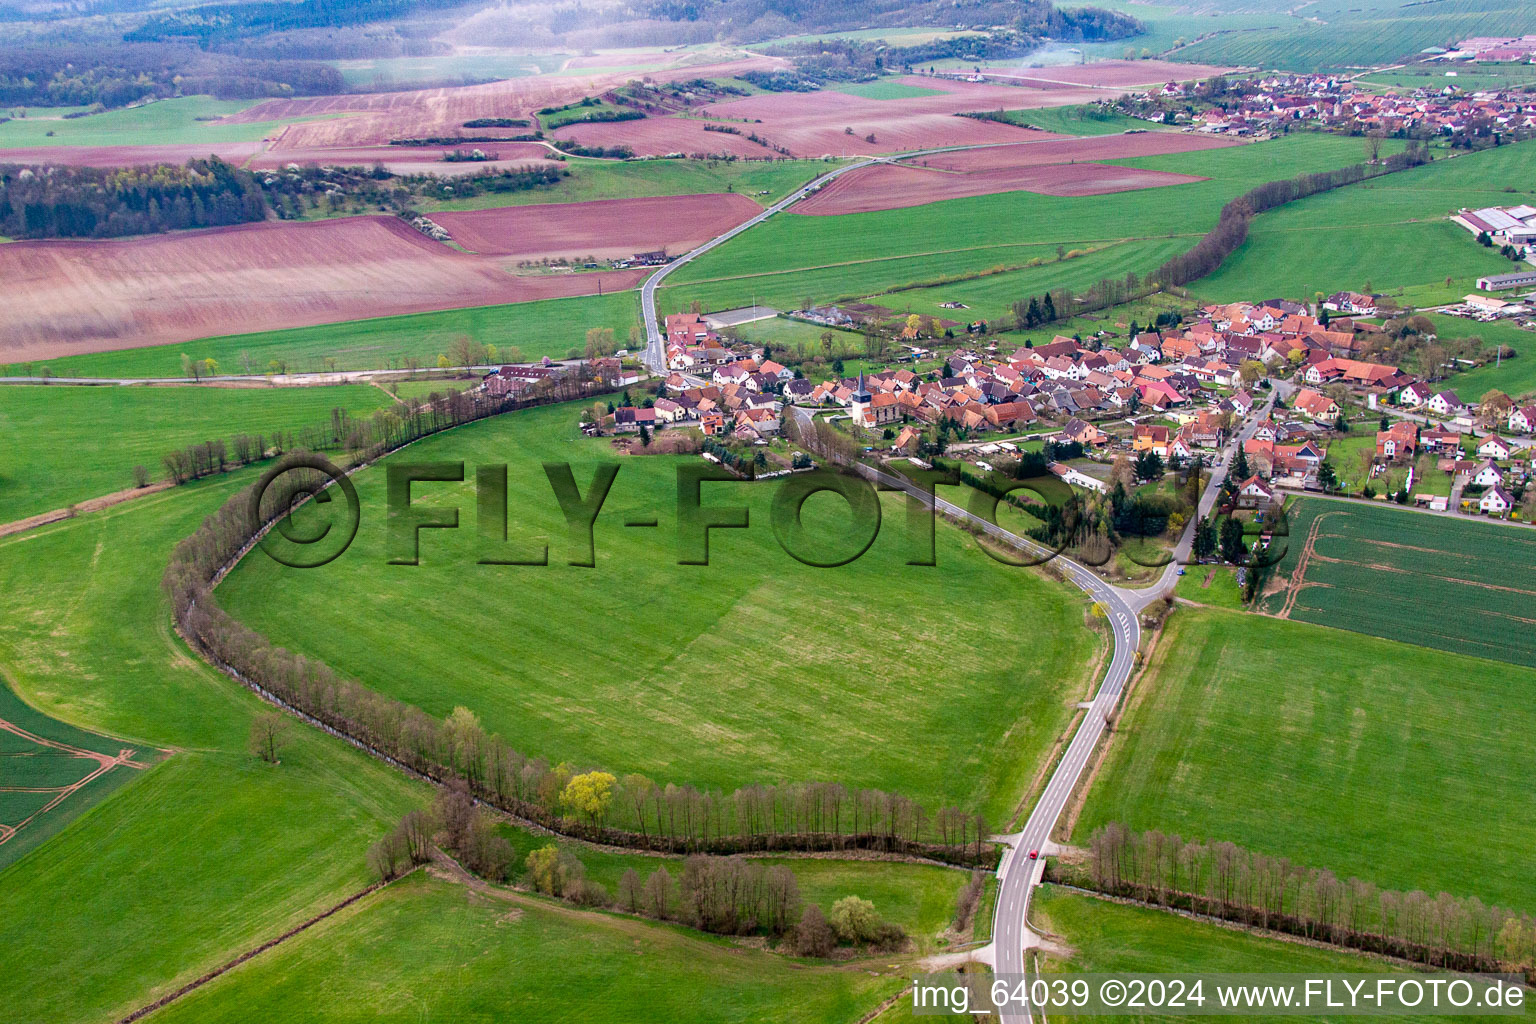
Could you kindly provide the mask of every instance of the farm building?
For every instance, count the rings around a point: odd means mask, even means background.
[[[1489,276],[1478,278],[1475,286],[1480,290],[1489,291],[1507,290],[1536,285],[1536,270]]]

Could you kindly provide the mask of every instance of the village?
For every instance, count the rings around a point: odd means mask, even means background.
[[[1401,367],[1371,360],[1390,328],[1374,321],[1392,310],[1387,297],[1340,291],[1313,305],[1281,299],[1204,306],[1176,326],[1104,330],[1101,337],[1066,337],[1014,347],[1000,337],[970,339],[924,366],[912,357],[931,350],[908,344],[890,362],[847,376],[813,381],[754,344],[729,340],[698,311],[665,317],[666,377],[648,379],[619,355],[582,363],[500,367],[481,384],[489,395],[516,394],[577,373],[632,398],[584,410],[582,428],[589,435],[612,436],[624,452],[694,451],[752,473],[808,467],[803,425],[825,420],[865,460],[957,459],[986,474],[999,462],[1032,453],[1077,492],[1104,494],[1135,465],[1134,482],[1142,483],[1196,463],[1220,464],[1241,432],[1241,449],[1232,451],[1233,503],[1245,508],[1279,506],[1288,493],[1319,492],[1417,505],[1434,511],[1530,520],[1532,512],[1531,460],[1536,451],[1536,404],[1495,393],[1464,400],[1445,380],[1429,382]]]

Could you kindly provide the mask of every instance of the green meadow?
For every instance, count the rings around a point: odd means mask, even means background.
[[[275,388],[67,386],[0,385],[0,524],[134,487],[133,467],[143,464],[154,482],[165,478],[162,456],[186,445],[243,433],[254,435],[323,425],[338,407],[359,418],[391,404],[390,396],[369,385]]]
[[[1495,361],[1452,377],[1448,383],[1463,396],[1463,401],[1476,402],[1489,390],[1500,390],[1517,399],[1528,398],[1536,394],[1536,331],[1522,329],[1509,321],[1482,323],[1459,318],[1432,315],[1431,319],[1441,334],[1448,337],[1480,336],[1489,348],[1495,345],[1506,345],[1515,351],[1515,357]]]
[[[515,346],[526,360],[547,355],[561,359],[571,348],[584,349],[586,331],[593,327],[612,327],[621,347],[627,343],[630,328],[639,324],[638,293],[622,292],[393,316],[267,332],[211,338],[192,342],[74,356],[49,361],[48,368],[56,376],[181,377],[181,356],[215,359],[224,374],[269,373],[274,360],[286,366],[287,372],[318,372],[334,369],[405,368],[407,359],[415,359],[420,366],[432,367],[456,337],[466,335],[482,343],[496,345],[502,358]]]
[[[490,193],[457,199],[434,201],[423,205],[424,211],[472,210],[510,206],[694,194],[736,192],[765,206],[774,204],[809,181],[838,167],[842,160],[809,160],[739,161],[664,159],[627,161],[569,158],[565,164],[570,173],[556,185],[512,193]]]
[[[1069,950],[1063,955],[1045,956],[1044,971],[1197,975],[1215,973],[1267,973],[1301,975],[1411,973],[1399,965],[1377,958],[1294,941],[1287,941],[1158,910],[1112,902],[1053,885],[1040,887],[1031,905],[1031,923]],[[1077,1017],[1052,1013],[1051,1019],[1099,1021],[1156,1021],[1203,1020],[1207,1017],[1169,1014]],[[1402,1023],[1432,1020],[1469,1020],[1465,1017],[1435,1017],[1420,1015],[1381,1015],[1376,1018]],[[1350,1015],[1306,1015],[1305,1020],[1342,1022],[1356,1019]],[[1208,985],[1204,993],[1208,1010],[1218,998]],[[1242,1020],[1273,1021],[1298,1018],[1243,1016]]]
[[[816,903],[827,913],[838,899],[853,894],[872,901],[880,916],[905,928],[919,950],[934,949],[936,937],[953,923],[958,895],[969,879],[966,871],[924,864],[871,861],[847,861],[811,857],[757,858],[765,867],[781,863],[794,871],[799,891],[806,904]],[[528,852],[553,844],[567,849],[582,862],[588,879],[602,884],[616,900],[620,891],[620,880],[625,871],[633,868],[643,879],[662,865],[677,879],[683,870],[682,858],[626,853],[536,834],[509,824],[501,829],[514,848],[514,869],[521,874]]]
[[[728,789],[749,783],[815,779],[898,790],[929,806],[952,804],[1006,817],[1085,692],[1097,642],[1075,591],[991,560],[955,529],[937,529],[937,567],[912,567],[904,502],[890,495],[884,502],[884,523],[867,554],[840,568],[810,568],[781,551],[768,518],[777,483],[712,483],[703,488],[706,505],[748,508],[749,528],[711,531],[708,565],[681,565],[677,510],[678,465],[705,466],[697,457],[626,456],[595,529],[596,569],[566,565],[574,552],[540,462],[569,462],[584,494],[598,463],[616,459],[608,440],[582,437],[574,405],[497,417],[412,446],[407,461],[465,460],[466,483],[415,486],[422,505],[460,508],[461,529],[422,531],[420,565],[389,564],[384,507],[385,470],[372,468],[356,478],[365,516],[357,539],[345,555],[323,568],[299,573],[260,555],[242,561],[219,591],[228,611],[276,642],[315,657],[437,717],[462,704],[528,755]],[[486,549],[475,534],[475,465],[509,463],[509,542]],[[823,494],[808,502],[806,553],[824,561],[853,553],[846,502]],[[528,558],[547,543],[549,566],[480,566],[479,558]],[[655,519],[656,529],[625,527],[626,521]]]
[[[158,579],[174,545],[254,471],[236,477],[205,481],[0,540],[0,670],[27,704],[64,724],[114,737],[160,763],[138,773],[0,875],[0,991],[7,993],[6,1017],[17,1021],[113,1020],[346,897],[368,883],[363,853],[408,808],[429,799],[427,789],[340,742],[295,724],[277,767],[257,761],[245,749],[250,720],[262,706],[251,694],[193,657],[172,633]]]
[[[1145,678],[1138,682],[1072,836],[1084,844],[1097,826],[1113,821],[1207,841],[1231,841],[1243,847],[1402,890],[1446,891],[1521,910],[1536,910],[1536,891],[1524,866],[1536,827],[1523,809],[1526,783],[1536,765],[1527,739],[1536,719],[1523,697],[1536,682],[1534,670],[1303,623],[1225,611],[1176,610]],[[1442,605],[1414,604],[1415,614],[1442,615]]]
[[[1089,104],[1081,104],[1058,107],[1036,108],[1005,111],[1006,117],[1014,123],[1032,126],[1050,132],[1079,136],[1096,136],[1122,133],[1128,129],[1147,131],[1150,123]],[[1048,76],[1050,71],[1046,70],[1040,74]]]
[[[1536,141],[1451,157],[1440,155],[1427,165],[1304,199],[1256,217],[1247,240],[1220,269],[1192,286],[1201,294],[1221,301],[1275,294],[1309,299],[1315,291],[1370,290],[1392,294],[1403,288],[1406,302],[1423,305],[1448,302],[1473,290],[1476,277],[1511,271],[1511,262],[1477,243],[1472,235],[1447,219],[1460,208],[1526,203],[1536,196],[1530,168],[1536,157]]]
[[[860,968],[793,964],[781,957],[666,926],[514,896],[510,899],[468,893],[463,887],[417,874],[397,883],[219,979],[154,1016],[156,1023],[278,1020],[301,1006],[306,1022],[576,1020],[621,1024],[669,1024],[681,1020],[728,1024],[775,1020],[793,1024],[832,1024],[855,1020],[902,987],[901,978]]]
[[[153,146],[247,142],[259,141],[276,128],[299,121],[321,120],[321,115],[254,123],[218,124],[216,120],[254,106],[255,100],[216,100],[209,96],[191,96],[160,100],[134,107],[120,108],[76,118],[49,117],[47,108],[28,108],[29,116],[0,124],[0,159],[23,159],[25,154],[5,154],[3,150],[63,146]]]
[[[1074,198],[1018,192],[943,201],[912,208],[825,217],[793,214],[776,217],[683,267],[669,278],[663,302],[675,305],[701,295],[722,306],[750,303],[753,295],[793,294],[796,302],[807,294],[820,302],[851,293],[877,294],[891,287],[1022,263],[1019,256],[1030,247],[1050,260],[1059,244],[1070,250],[1105,243],[1189,236],[1189,245],[1214,223],[1222,203],[1258,184],[1280,177],[1359,162],[1364,158],[1359,141],[1307,132],[1249,146],[1116,161],[1112,163],[1180,172],[1211,179],[1179,186]],[[1160,260],[1150,260],[1146,266],[1115,266],[1115,276],[1152,271]]]

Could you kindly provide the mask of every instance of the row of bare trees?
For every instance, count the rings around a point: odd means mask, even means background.
[[[1378,163],[1351,165],[1329,171],[1315,172],[1264,183],[1225,204],[1220,212],[1217,224],[1190,250],[1167,261],[1151,275],[1150,281],[1161,287],[1184,285],[1214,272],[1245,240],[1253,216],[1305,197],[1423,164],[1431,158],[1420,143],[1410,143],[1409,148]]]
[[[1294,864],[1286,858],[1250,851],[1229,842],[1203,843],[1156,831],[1135,832],[1116,822],[1097,829],[1091,837],[1089,869],[1093,885],[1100,890],[1358,949],[1401,957],[1449,969],[1476,971],[1515,970],[1530,972],[1536,964],[1536,922],[1529,914],[1486,905],[1476,897],[1394,891],[1357,878],[1340,879],[1330,870]]]
[[[265,526],[287,510],[292,496],[320,483],[313,470],[283,473],[258,499],[250,487],[236,494],[177,546],[161,582],[183,634],[206,655],[263,694],[366,749],[420,775],[446,784],[460,779],[471,796],[563,834],[609,844],[678,853],[865,849],[932,858],[970,866],[994,860],[983,817],[950,806],[931,814],[915,800],[897,793],[825,782],[798,782],[745,786],[729,794],[630,775],[621,780],[520,753],[497,735],[488,735],[473,714],[461,709],[443,721],[339,674],[321,662],[276,646],[223,611],[212,592],[218,578]],[[413,438],[503,408],[509,403],[467,402],[464,396],[450,396],[441,408],[396,417],[391,431],[360,454],[370,459]],[[579,797],[570,783],[580,775]]]

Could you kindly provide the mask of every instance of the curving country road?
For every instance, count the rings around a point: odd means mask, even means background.
[[[999,887],[995,910],[992,962],[996,974],[1024,974],[1027,949],[1033,944],[1027,923],[1030,897],[1044,866],[1044,859],[1029,859],[1030,851],[1045,852],[1050,835],[1085,770],[1107,724],[1107,715],[1115,706],[1134,669],[1141,638],[1140,611],[1173,588],[1179,566],[1188,560],[1196,517],[1192,517],[1168,567],[1154,585],[1138,591],[1124,590],[1103,581],[1090,569],[1062,555],[1053,557],[1064,577],[1103,607],[1114,638],[1114,654],[1092,702],[1021,831],[998,838],[1009,846],[998,869]],[[840,175],[891,158],[875,157],[847,164],[815,179],[771,207],[656,271],[642,285],[642,308],[647,334],[644,363],[652,373],[665,374],[665,344],[656,312],[655,289],[673,271],[776,214]],[[1044,546],[1006,530],[918,487],[907,479],[858,462],[851,468],[877,483],[907,492],[942,514],[974,525],[986,534],[1014,548],[1046,559],[1052,553]],[[1209,513],[1230,463],[1224,452],[1197,504],[1200,516]],[[1238,445],[1248,438],[1273,403],[1274,390],[1263,409],[1256,408],[1231,442]],[[1027,1010],[1002,1014],[1004,1022],[1030,1024],[1031,1016]],[[903,158],[987,146],[954,146],[908,153]],[[793,415],[809,418],[809,411],[793,406]]]

